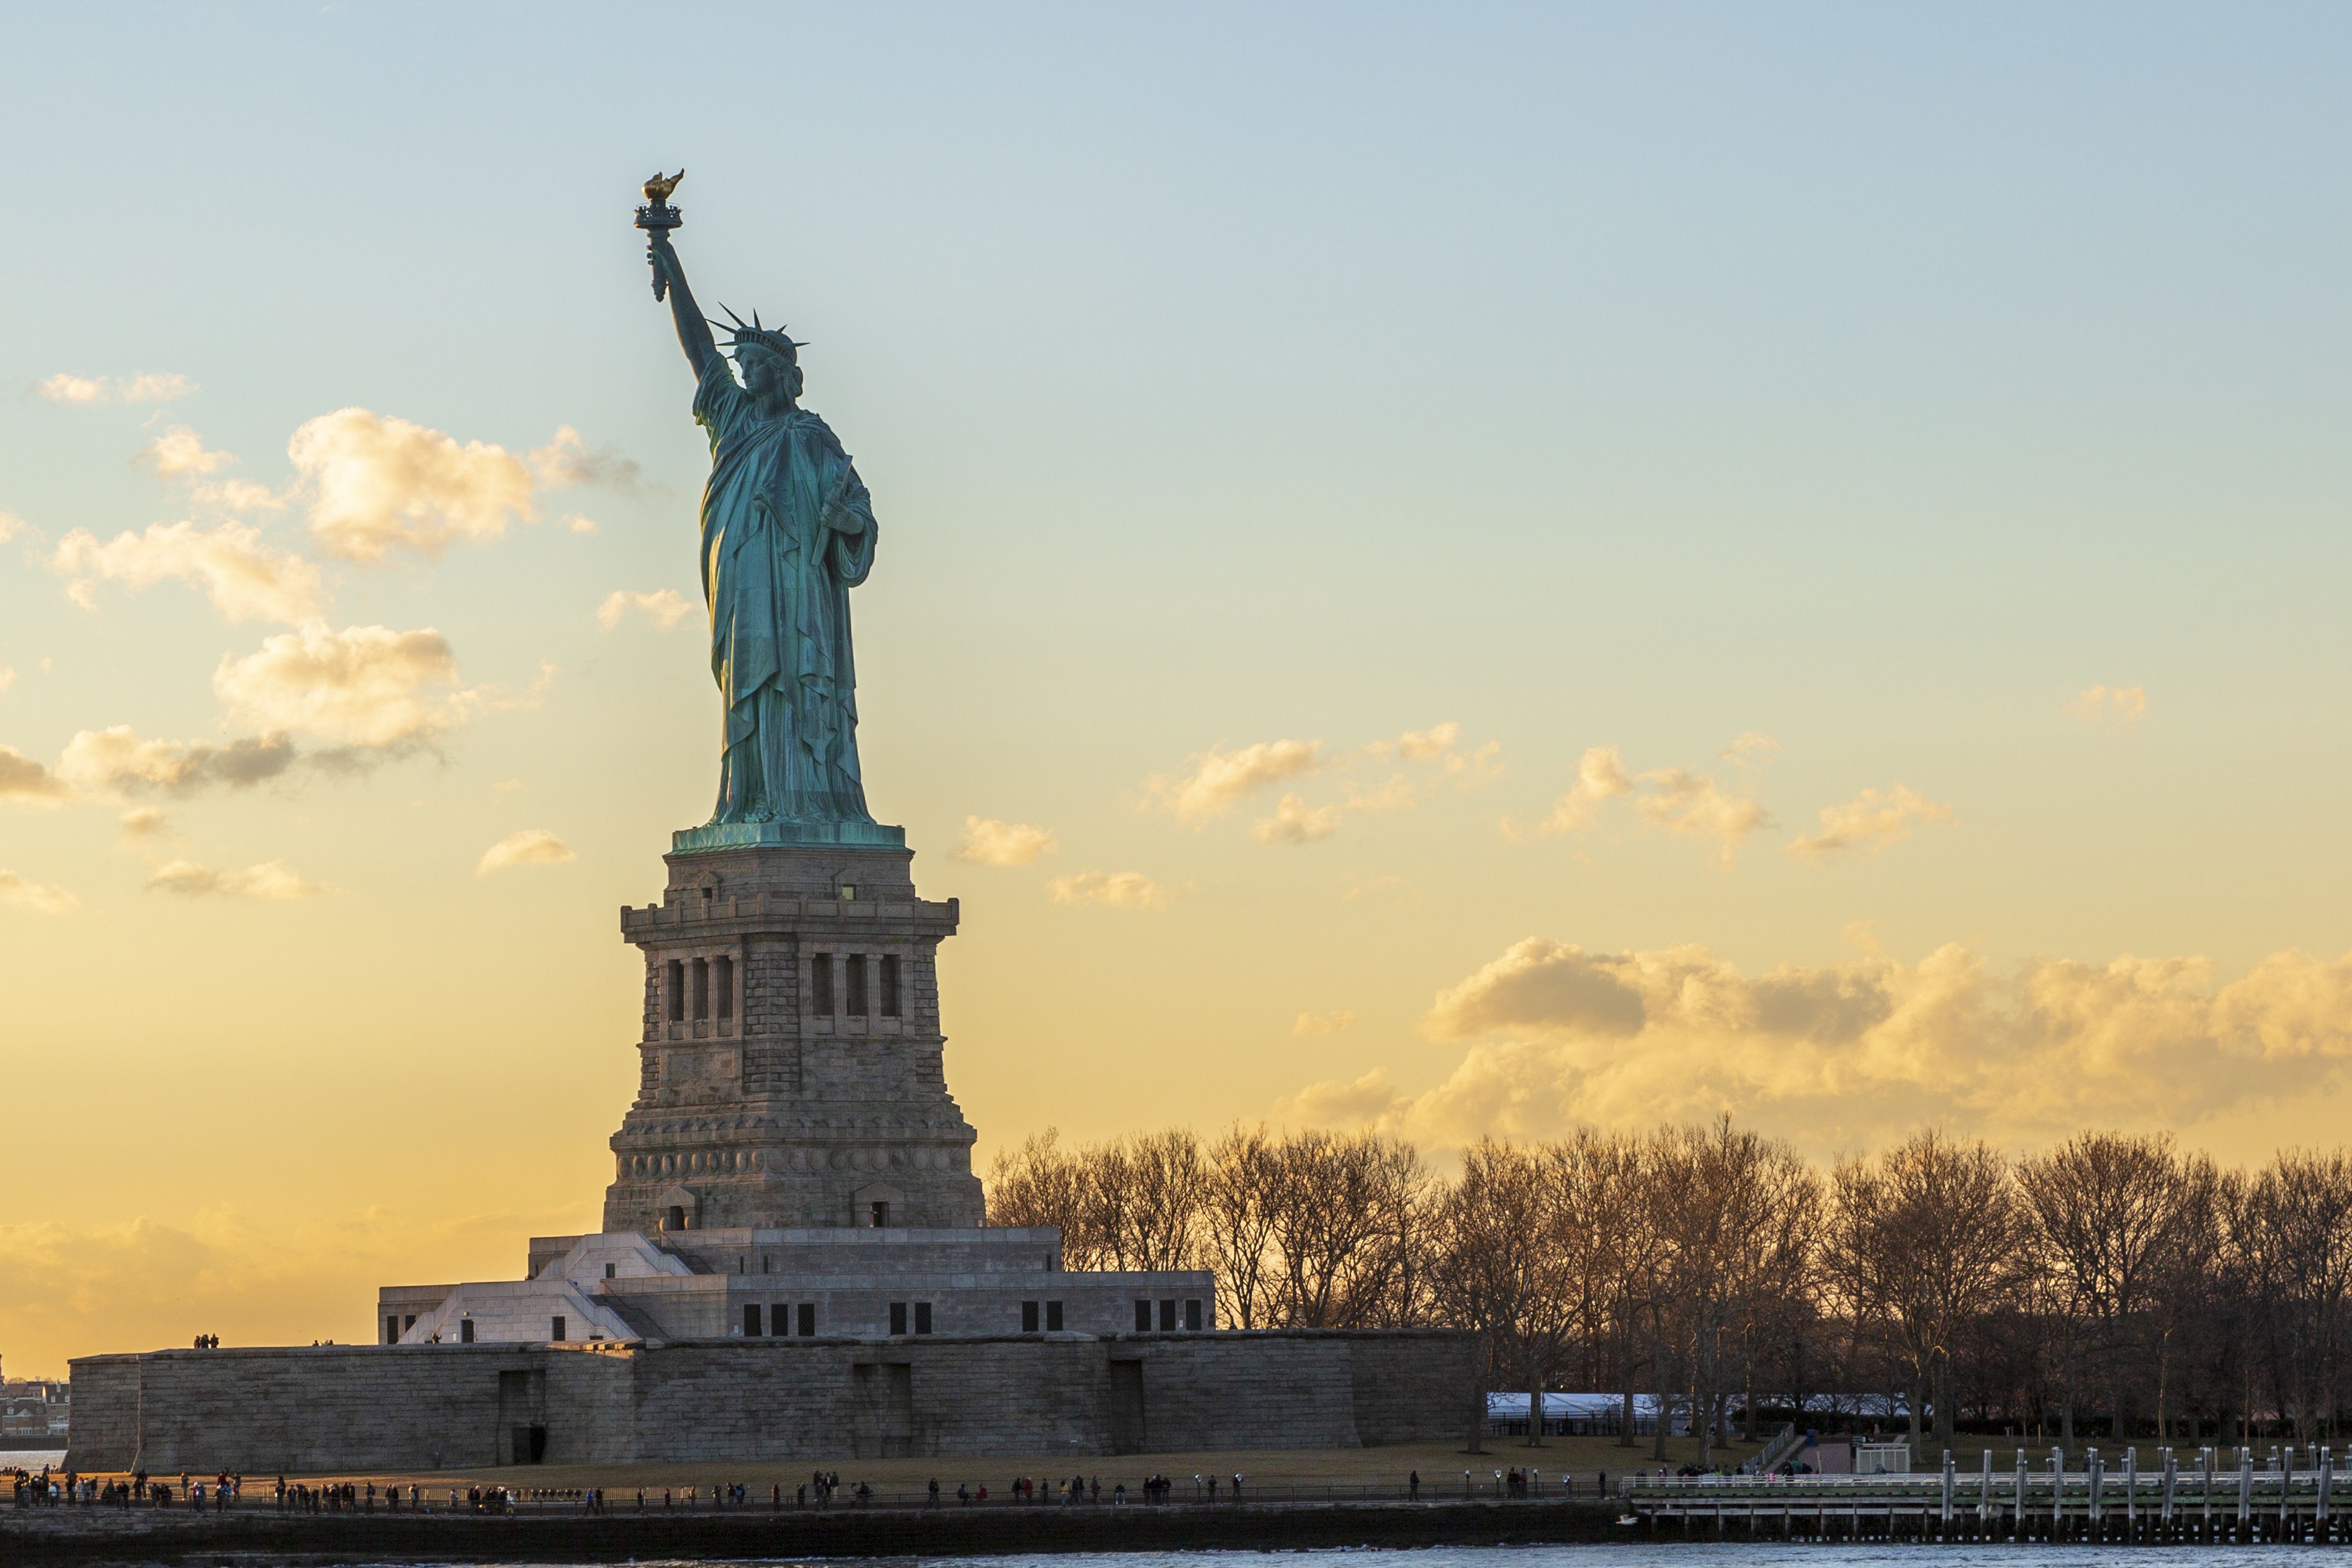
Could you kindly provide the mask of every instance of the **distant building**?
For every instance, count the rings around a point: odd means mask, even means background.
[[[42,1449],[66,1447],[70,1416],[70,1387],[67,1382],[43,1379],[14,1380],[0,1379],[0,1448]]]

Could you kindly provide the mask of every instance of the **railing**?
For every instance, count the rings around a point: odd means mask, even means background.
[[[2126,1528],[2221,1525],[2236,1531],[2267,1523],[2309,1522],[2324,1530],[2343,1521],[2345,1511],[2330,1448],[2302,1449],[2307,1467],[2275,1455],[2269,1468],[2256,1469],[2251,1451],[2241,1449],[2233,1465],[2208,1448],[2185,1466],[2172,1449],[2159,1449],[2156,1467],[2141,1472],[2133,1449],[2119,1469],[2109,1469],[2096,1449],[2087,1453],[2082,1469],[2036,1469],[2023,1453],[2012,1468],[1961,1471],[1948,1453],[1941,1472],[1901,1475],[1675,1475],[1640,1471],[1623,1476],[1618,1490],[1630,1508],[1655,1515],[1769,1518],[1896,1515],[1981,1528],[2002,1524],[2020,1529],[2032,1518]]]
[[[1768,1474],[1801,1446],[1803,1438],[1792,1423],[1786,1423],[1759,1454],[1749,1468],[1752,1473]]]

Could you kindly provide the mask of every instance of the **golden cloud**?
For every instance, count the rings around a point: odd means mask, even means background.
[[[1614,746],[1599,746],[1587,748],[1579,759],[1577,785],[1556,800],[1552,811],[1536,829],[1540,835],[1581,831],[1593,823],[1602,802],[1633,793],[1635,782],[1624,766],[1621,749]]]
[[[640,486],[641,466],[608,443],[591,450],[580,432],[568,424],[559,426],[549,444],[530,452],[528,462],[531,472],[541,484],[551,486],[599,486],[625,495],[635,495]]]
[[[1054,833],[1043,828],[969,815],[965,820],[962,840],[951,858],[966,862],[998,867],[1013,867],[1033,864],[1041,855],[1057,852],[1058,847]]]
[[[85,378],[60,371],[38,383],[39,395],[49,401],[78,404],[110,402],[135,403],[173,401],[189,395],[199,389],[188,377],[178,373],[141,372],[122,379],[107,376]]]
[[[1095,904],[1119,909],[1147,911],[1165,909],[1180,890],[1171,889],[1137,872],[1101,873],[1088,872],[1053,879],[1047,885],[1051,901],[1063,904]]]
[[[227,453],[206,448],[198,434],[186,426],[172,426],[163,431],[144,450],[142,456],[163,477],[214,474],[234,465],[236,459]]]
[[[73,798],[71,783],[38,761],[9,747],[0,745],[0,803],[44,806],[62,805]]]
[[[609,633],[625,618],[634,612],[653,622],[659,631],[670,631],[696,608],[674,590],[665,588],[649,592],[616,591],[607,595],[595,612],[599,627]]]
[[[77,789],[103,795],[149,787],[184,795],[214,787],[244,788],[284,774],[298,760],[294,746],[285,736],[277,734],[240,738],[225,744],[142,738],[131,726],[115,726],[100,731],[81,730],[68,742],[58,763],[58,776]]]
[[[1999,977],[1969,948],[1949,944],[1908,965],[1877,954],[1824,967],[1784,966],[1753,977],[1701,946],[1602,955],[1531,936],[1437,997],[1422,1027],[1432,1039],[1471,1045],[1449,1078],[1420,1096],[1399,1096],[1367,1118],[1437,1145],[1458,1145],[1481,1135],[1549,1136],[1577,1124],[1643,1125],[1727,1113],[1828,1150],[1868,1145],[1932,1124],[2004,1140],[2033,1142],[2085,1124],[2181,1128],[2241,1104],[2318,1092],[2352,1079],[2352,954],[2333,960],[2294,950],[2273,955],[2226,984],[2203,957],[2119,957],[2104,966],[2044,958]]]
[[[145,884],[150,891],[165,891],[190,897],[225,896],[272,902],[308,899],[325,890],[299,875],[281,861],[272,860],[239,871],[213,869],[184,859],[175,859],[157,868]]]
[[[2080,693],[2064,709],[2067,714],[2089,724],[2113,729],[2125,728],[2144,717],[2147,708],[2147,695],[2144,686],[2113,687],[2095,684]]]
[[[1395,1088],[1386,1069],[1376,1067],[1351,1082],[1334,1080],[1315,1084],[1276,1103],[1276,1118],[1279,1123],[1318,1126],[1352,1127],[1381,1124],[1393,1118],[1400,1105],[1411,1101]]]
[[[232,521],[205,531],[189,521],[152,525],[142,533],[123,532],[103,545],[88,530],[77,529],[66,535],[49,559],[50,569],[68,579],[68,596],[85,609],[95,609],[97,584],[117,580],[136,591],[171,578],[200,587],[221,613],[231,622],[261,620],[301,624],[320,614],[320,575],[318,567],[299,556],[268,548],[256,529]]]
[[[1727,870],[1748,838],[1772,820],[1754,800],[1725,791],[1712,775],[1672,766],[1631,774],[1617,746],[1590,747],[1579,759],[1577,785],[1555,800],[1550,814],[1536,826],[1538,835],[1581,831],[1594,825],[1605,802],[1630,796],[1634,811],[1643,826],[1676,836],[1712,841],[1717,845],[1714,863]],[[1750,731],[1741,735],[1723,755],[1740,764],[1778,746],[1769,737]],[[1518,832],[1507,819],[1503,830],[1507,837],[1518,838]]]
[[[1849,850],[1867,850],[1874,854],[1889,845],[1908,840],[1919,825],[1950,825],[1956,820],[1952,807],[1929,800],[1900,782],[1884,795],[1874,789],[1864,789],[1853,800],[1820,809],[1822,830],[1818,834],[1799,837],[1786,846],[1787,852],[1800,858],[1821,860]]]
[[[1338,829],[1344,818],[1345,807],[1334,804],[1309,810],[1300,793],[1287,792],[1281,797],[1273,814],[1253,824],[1253,834],[1257,842],[1265,844],[1281,843],[1303,844],[1327,838]]]
[[[1327,766],[1320,740],[1285,739],[1254,744],[1231,752],[1215,746],[1189,758],[1190,770],[1172,779],[1156,775],[1145,781],[1144,807],[1168,810],[1181,821],[1197,826],[1226,811],[1262,789],[1288,779],[1320,770]]]
[[[447,640],[434,628],[398,632],[381,626],[355,626],[338,631],[315,623],[266,639],[258,652],[240,659],[225,655],[212,680],[215,693],[237,718],[268,732],[299,731],[363,747],[383,747],[428,739],[465,716],[472,694],[429,695],[431,688],[455,685],[459,674]]]
[[[577,860],[575,852],[556,834],[541,828],[516,831],[489,847],[480,857],[476,871],[477,877],[486,877],[502,870],[518,867],[562,863]]]
[[[38,914],[66,914],[79,906],[72,894],[61,886],[37,883],[9,870],[0,868],[0,904],[26,909]]]
[[[394,417],[352,406],[313,418],[299,427],[289,442],[289,455],[311,498],[309,526],[329,553],[357,561],[375,561],[398,549],[438,557],[452,542],[486,542],[501,537],[510,522],[533,517],[533,475],[525,462],[499,446],[477,441],[460,444],[450,435]]]

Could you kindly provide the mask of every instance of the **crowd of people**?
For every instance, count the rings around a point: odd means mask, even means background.
[[[427,1489],[417,1483],[335,1480],[289,1482],[280,1475],[265,1499],[277,1511],[307,1514],[392,1512],[508,1515],[552,1504],[575,1506],[587,1514],[607,1511],[604,1487],[512,1490],[502,1486]],[[37,1473],[19,1469],[10,1472],[15,1507],[98,1506],[231,1510],[247,1499],[247,1478],[223,1470],[213,1477],[152,1478],[143,1471],[115,1479],[89,1478],[45,1467]],[[1015,1504],[1165,1504],[1178,1486],[1174,1478],[1154,1471],[1131,1489],[1122,1480],[1106,1490],[1099,1475],[1055,1479],[1020,1475],[1010,1480],[1005,1492]],[[709,1487],[635,1489],[635,1511],[756,1508],[756,1490],[747,1483],[713,1481]],[[770,1510],[826,1508],[845,1500],[855,1506],[870,1506],[879,1494],[865,1480],[845,1486],[839,1471],[816,1470],[787,1499],[779,1481],[770,1488]],[[1192,1498],[1201,1501],[1244,1500],[1245,1477],[1193,1475]],[[1538,1495],[1536,1473],[1515,1466],[1497,1479],[1501,1495],[1518,1500]],[[952,1499],[961,1507],[989,1502],[991,1489],[967,1480],[957,1483]],[[1541,1495],[1574,1498],[1574,1482],[1562,1474]],[[943,1506],[941,1482],[933,1477],[926,1487],[926,1507]],[[1423,1478],[1415,1469],[1405,1483],[1408,1500],[1423,1497]]]
[[[14,1505],[20,1508],[64,1506],[156,1507],[184,1506],[199,1510],[209,1506],[218,1512],[236,1505],[242,1495],[244,1478],[222,1471],[210,1480],[183,1472],[176,1484],[168,1479],[152,1479],[143,1469],[125,1478],[106,1479],[82,1476],[72,1470],[58,1470],[46,1465],[37,1473],[19,1468],[8,1472]]]

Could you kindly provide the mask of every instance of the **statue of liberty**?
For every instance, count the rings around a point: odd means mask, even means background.
[[[898,831],[876,825],[866,804],[856,747],[855,679],[848,591],[866,580],[873,564],[877,534],[867,491],[829,426],[797,402],[803,385],[794,340],[782,331],[732,317],[732,370],[694,298],[667,231],[651,228],[649,251],[658,294],[667,293],[681,346],[698,380],[692,412],[709,437],[713,467],[699,505],[700,573],[711,625],[711,664],[724,703],[723,753],[716,810],[708,827],[678,835],[677,849],[779,841],[898,842]]]

